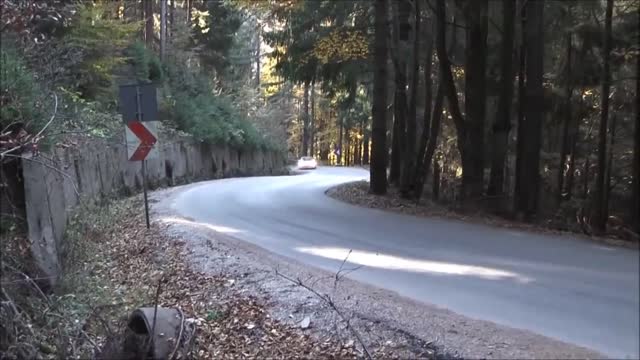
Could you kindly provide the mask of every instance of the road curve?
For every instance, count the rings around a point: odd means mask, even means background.
[[[206,224],[210,228],[312,266],[335,272],[349,253],[346,268],[359,268],[349,274],[351,278],[393,291],[409,298],[447,308],[464,315],[534,332],[596,350],[614,358],[640,358],[639,251],[614,248],[567,236],[550,236],[448,220],[420,218],[352,206],[327,197],[324,192],[333,185],[368,178],[367,171],[350,168],[320,168],[297,176],[226,179],[201,183],[177,194],[172,206],[178,214]]]

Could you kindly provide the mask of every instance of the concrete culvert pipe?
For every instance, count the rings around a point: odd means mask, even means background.
[[[159,360],[170,359],[173,355],[179,345],[181,329],[184,325],[183,316],[177,309],[157,307],[156,322],[155,329],[153,324],[155,309],[154,307],[143,307],[133,311],[129,319],[124,341],[124,346],[125,352],[138,354],[139,358]]]

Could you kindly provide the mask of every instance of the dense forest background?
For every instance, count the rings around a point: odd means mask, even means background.
[[[286,152],[291,160],[309,154],[327,165],[368,167],[370,197],[400,197],[405,203],[433,205],[476,215],[528,222],[541,227],[640,240],[640,37],[640,0],[91,0],[0,0],[0,235],[2,240],[0,328],[0,353],[9,358],[87,358],[99,348],[84,327],[97,311],[91,306],[102,302],[114,322],[131,309],[117,307],[124,293],[140,304],[158,303],[158,295],[149,299],[149,284],[161,283],[149,268],[151,241],[144,232],[142,245],[129,241],[140,233],[120,235],[119,226],[133,229],[132,207],[112,206],[106,198],[94,208],[80,208],[70,222],[69,243],[93,246],[71,251],[65,270],[65,281],[55,289],[41,285],[39,274],[26,267],[29,251],[24,215],[14,211],[10,182],[20,177],[20,158],[30,153],[46,158],[53,147],[74,147],[88,137],[121,142],[123,126],[117,103],[118,85],[149,81],[158,88],[159,119],[168,135],[178,133],[238,150],[261,149]],[[184,259],[176,257],[171,283],[176,300],[211,304],[209,294],[196,289],[199,284],[210,284],[220,290],[228,286],[184,271]],[[243,324],[200,307],[193,315],[235,330],[225,339],[241,338]],[[221,353],[209,350],[222,336],[211,327],[195,342],[214,359]],[[289,343],[275,340],[274,345],[295,352],[302,339],[291,336]],[[255,303],[245,303],[237,313],[257,315]],[[105,259],[109,260],[90,271],[85,267]],[[96,339],[107,339],[103,330],[95,330]],[[245,351],[234,344],[223,351]],[[104,233],[118,240],[113,248]],[[197,301],[183,294],[199,293]]]
[[[638,228],[639,127],[638,122],[638,1],[460,1],[383,0],[377,1],[295,1],[284,3],[263,3],[282,27],[263,32],[280,75],[303,88],[302,114],[289,130],[301,146],[291,151],[317,156],[322,160],[344,165],[371,164],[371,192],[384,195],[390,186],[406,199],[429,198],[462,210],[479,210],[559,228],[601,234],[608,231],[624,238],[637,238]]]
[[[371,192],[383,195],[391,185],[407,199],[428,198],[460,208],[477,209],[565,228],[574,226],[584,232],[605,232],[608,223],[627,238],[638,232],[638,71],[638,0],[567,1],[473,1],[425,0],[373,1],[256,1],[240,0],[202,1],[2,1],[2,105],[3,151],[12,150],[12,144],[36,143],[46,147],[79,132],[104,138],[120,130],[116,99],[116,85],[136,80],[155,82],[161,91],[161,118],[166,126],[189,133],[202,140],[242,147],[274,147],[288,151],[292,158],[310,154],[329,164],[350,165],[372,164]],[[62,121],[46,122],[55,107]]]

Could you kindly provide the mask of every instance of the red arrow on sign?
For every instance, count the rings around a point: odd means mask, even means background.
[[[129,161],[141,161],[145,159],[157,141],[157,139],[146,127],[142,122],[134,121],[127,124],[128,128],[132,131],[132,133],[140,139],[140,143],[138,147],[130,158]]]

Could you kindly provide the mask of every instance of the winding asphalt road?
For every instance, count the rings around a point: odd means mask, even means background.
[[[419,218],[352,206],[329,198],[323,193],[332,185],[368,178],[368,171],[350,168],[320,168],[298,176],[227,179],[201,183],[180,193],[172,205],[176,212],[208,227],[309,265],[335,272],[348,254],[343,270],[358,269],[349,273],[351,278],[393,291],[410,298],[444,307],[464,315],[534,332],[593,349],[615,358],[639,358],[640,352],[639,251],[614,248],[567,236],[549,236],[441,219]]]

